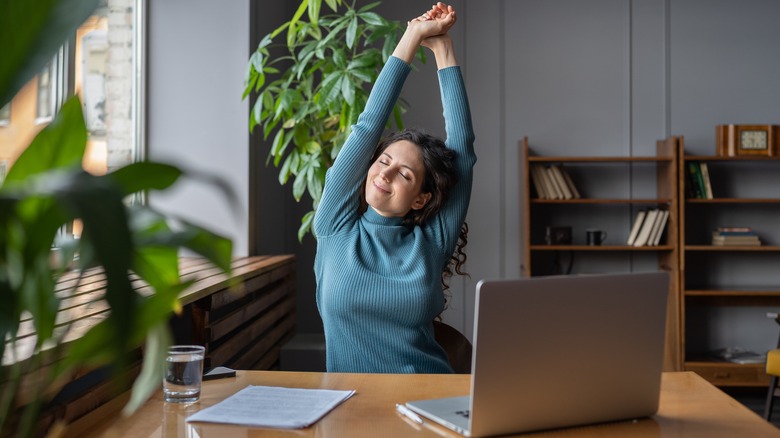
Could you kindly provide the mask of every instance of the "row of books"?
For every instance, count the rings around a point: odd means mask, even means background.
[[[712,233],[712,245],[723,246],[760,246],[761,242],[757,234],[752,229],[745,227],[720,227]]]
[[[713,199],[713,195],[707,163],[699,162],[687,162],[686,196],[689,198],[706,199]]]
[[[577,199],[581,197],[580,193],[576,187],[567,171],[559,164],[554,164],[547,166],[539,164],[532,164],[530,167],[531,178],[538,198],[554,200],[563,199]]]
[[[628,237],[627,245],[639,247],[642,246],[658,246],[665,230],[669,215],[669,211],[665,209],[653,208],[655,209],[640,209],[637,213]]]

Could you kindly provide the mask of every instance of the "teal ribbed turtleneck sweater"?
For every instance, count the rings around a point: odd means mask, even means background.
[[[333,165],[327,172],[325,187],[314,221],[317,244],[315,271],[317,283],[317,303],[324,325],[326,341],[327,370],[332,372],[405,373],[452,373],[446,354],[434,339],[432,321],[445,307],[440,276],[455,248],[468,206],[472,184],[472,169],[476,160],[473,150],[474,137],[467,97],[460,69],[456,65],[438,71],[446,129],[446,145],[457,152],[456,166],[459,180],[444,208],[424,225],[411,228],[401,224],[402,218],[383,217],[370,208],[360,216],[358,191],[370,165],[370,159],[381,138],[384,128],[411,68],[398,58],[390,57],[379,76],[364,109]]]

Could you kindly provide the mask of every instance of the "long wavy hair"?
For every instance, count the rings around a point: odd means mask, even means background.
[[[406,129],[391,134],[383,139],[378,145],[369,163],[374,163],[389,145],[404,140],[409,141],[417,145],[420,149],[425,169],[425,173],[421,188],[421,193],[431,193],[431,197],[424,207],[417,210],[413,209],[403,218],[403,224],[409,227],[423,224],[430,218],[436,215],[447,202],[451,191],[458,181],[458,176],[455,167],[456,152],[446,147],[444,141],[439,138],[416,129]],[[459,233],[459,238],[455,249],[443,271],[441,281],[447,299],[450,279],[455,273],[459,275],[469,275],[463,269],[467,257],[464,249],[468,241],[468,225],[464,223]],[[365,197],[366,179],[364,179],[359,190],[360,202],[360,213],[365,212],[368,207]]]

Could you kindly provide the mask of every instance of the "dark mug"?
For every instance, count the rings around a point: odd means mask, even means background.
[[[586,232],[586,239],[587,245],[592,246],[600,246],[607,237],[607,232],[605,231],[594,229],[587,229]]]

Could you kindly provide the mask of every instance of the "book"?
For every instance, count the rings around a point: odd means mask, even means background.
[[[540,177],[539,172],[539,165],[531,165],[529,170],[533,184],[538,198],[545,199],[550,199],[545,187]]]
[[[723,246],[760,246],[761,242],[758,236],[713,236],[712,241],[712,245]]]
[[[632,246],[638,247],[646,245],[651,232],[655,223],[657,216],[660,211],[659,209],[650,209],[647,213],[640,230]]]
[[[659,211],[655,218],[653,225],[647,239],[646,246],[653,246],[661,224],[661,221],[663,217],[663,212],[666,210],[659,210]]]
[[[565,180],[562,173],[559,165],[551,165],[550,167],[551,173],[555,181],[563,196],[563,199],[573,199],[573,194]]]
[[[551,167],[546,167],[544,173],[546,176],[548,184],[548,188],[550,186],[555,195],[553,199],[564,199],[563,193],[561,189],[558,185],[558,183],[553,173],[554,172]]]
[[[574,183],[571,177],[562,165],[560,169],[561,170],[564,178],[572,193],[574,198],[577,199],[581,198],[581,194]]]
[[[543,165],[536,164],[532,166],[538,178],[540,186],[545,194],[545,199],[549,199],[552,200],[557,199],[556,193],[551,186],[547,176],[546,171]]]
[[[643,222],[647,212],[645,209],[640,209],[637,213],[634,220],[632,227],[629,233],[629,236],[627,240],[627,245],[632,246],[638,234]]]
[[[659,220],[660,224],[657,232],[654,238],[653,246],[657,246],[660,244],[660,240],[664,233],[668,219],[670,214],[668,210],[662,210],[661,216]]]
[[[688,162],[688,174],[689,174],[692,192],[693,197],[699,199],[703,199],[705,195],[702,180],[700,177],[701,175],[700,169],[697,162]]]
[[[704,184],[704,189],[705,199],[713,199],[713,194],[709,174],[708,167],[707,163],[702,162],[699,167],[700,167],[702,177]]]
[[[736,231],[744,232],[748,232],[752,231],[752,228],[748,227],[720,227],[716,230],[719,231],[727,231],[738,232]]]
[[[755,235],[756,233],[749,227],[718,227],[715,232],[721,235]]]

